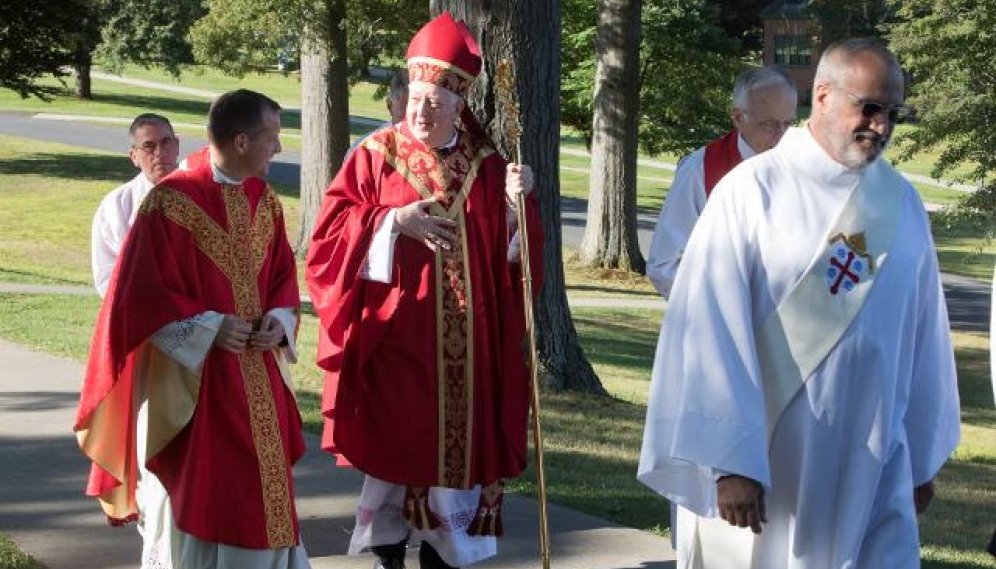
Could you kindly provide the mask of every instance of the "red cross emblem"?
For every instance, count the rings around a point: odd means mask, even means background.
[[[831,239],[830,255],[827,261],[826,280],[830,294],[836,296],[842,292],[846,294],[852,291],[873,269],[872,259],[864,250],[864,239],[863,232],[849,237],[841,233]]]

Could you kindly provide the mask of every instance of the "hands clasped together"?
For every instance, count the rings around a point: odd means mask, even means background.
[[[429,213],[430,206],[438,200],[431,198],[414,202],[397,209],[395,220],[401,234],[412,238],[434,251],[438,249],[445,251],[452,251],[457,237],[455,221]],[[528,165],[508,164],[506,172],[505,189],[507,202],[514,206],[518,194],[527,195],[533,190],[534,182],[532,170]]]
[[[284,339],[285,331],[281,322],[270,314],[264,315],[260,321],[259,329],[254,331],[252,323],[234,315],[225,315],[214,341],[214,346],[236,354],[249,350],[254,351],[268,351],[277,348]]]

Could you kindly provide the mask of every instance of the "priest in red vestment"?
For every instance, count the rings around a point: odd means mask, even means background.
[[[87,493],[98,498],[113,524],[138,520],[143,537],[143,567],[304,569],[311,567],[300,541],[291,468],[304,452],[300,415],[290,385],[288,365],[296,359],[294,342],[300,303],[293,254],[287,240],[282,207],[274,190],[264,181],[271,157],[279,152],[280,106],[265,95],[240,89],[220,96],[210,107],[208,129],[210,143],[186,171],[176,171],[153,188],[141,206],[119,257],[94,332],[75,428],[81,448],[93,462]]]
[[[366,474],[350,551],[374,549],[380,567],[402,567],[406,543],[421,541],[420,564],[425,569],[466,565],[494,555],[501,528],[502,480],[520,474],[527,462],[528,377],[525,368],[523,300],[517,248],[516,194],[529,194],[534,181],[529,166],[507,163],[494,148],[463,101],[482,64],[478,48],[467,27],[445,13],[428,23],[413,39],[408,49],[409,95],[405,120],[371,134],[350,156],[326,192],[307,257],[307,282],[320,322],[318,364],[327,372],[323,402],[325,425],[323,447]],[[542,235],[534,195],[526,199],[533,279],[541,278]]]
[[[679,163],[655,228],[647,261],[646,274],[661,295],[668,299],[688,239],[713,189],[722,177],[742,161],[774,147],[788,128],[796,123],[797,92],[793,82],[778,67],[750,68],[735,79],[731,117],[736,128],[682,159]]]

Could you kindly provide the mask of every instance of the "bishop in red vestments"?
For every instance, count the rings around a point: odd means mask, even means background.
[[[373,133],[350,156],[326,193],[307,257],[307,283],[321,323],[318,364],[327,371],[322,410],[326,419],[323,447],[368,475],[361,498],[351,552],[373,547],[383,567],[402,567],[405,541],[410,538],[423,540],[420,558],[423,568],[465,565],[495,554],[494,536],[501,533],[502,479],[516,476],[525,468],[528,382],[524,361],[523,302],[518,260],[515,194],[533,189],[530,167],[505,162],[467,110],[463,99],[481,65],[478,48],[465,25],[445,13],[425,26],[413,39],[408,50],[409,96],[405,121]],[[527,198],[533,278],[541,278],[542,235],[534,197]]]
[[[262,95],[241,89],[221,96],[212,106],[209,118],[210,146],[199,153],[190,170],[176,172],[154,187],[142,204],[119,259],[97,321],[75,428],[82,448],[93,462],[87,493],[99,498],[112,524],[145,516],[143,566],[210,567],[310,567],[299,537],[291,468],[304,452],[300,415],[290,386],[286,363],[294,360],[294,340],[299,302],[294,257],[286,237],[283,211],[274,190],[264,180],[269,159],[279,150],[279,105]],[[151,519],[158,510],[152,487],[164,488],[162,518]],[[143,486],[142,496],[136,497],[136,484]]]

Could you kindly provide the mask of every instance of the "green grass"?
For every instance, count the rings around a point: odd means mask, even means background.
[[[45,569],[45,565],[42,564],[29,555],[22,552],[12,540],[0,533],[0,568],[7,569]]]

